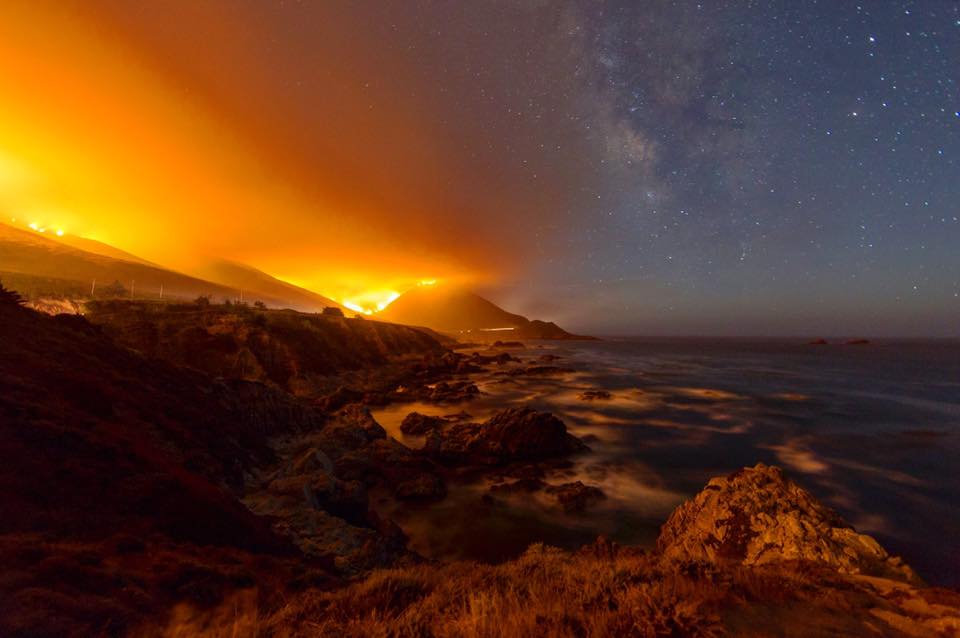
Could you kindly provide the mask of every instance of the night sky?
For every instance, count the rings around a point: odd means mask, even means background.
[[[89,76],[117,109],[129,108],[139,127],[162,133],[164,148],[130,171],[128,133],[101,133],[90,166],[125,172],[122,213],[103,214],[95,192],[74,208],[57,200],[74,226],[150,258],[180,266],[185,255],[214,254],[244,261],[338,298],[380,285],[399,290],[425,277],[467,282],[513,310],[598,334],[881,335],[960,336],[960,4],[952,0],[851,2],[847,0],[574,2],[488,0],[484,2],[133,2],[104,0],[80,3],[25,3],[9,23],[37,59],[70,77]],[[47,119],[63,123],[62,140],[104,118],[59,111]],[[111,72],[77,51],[99,46],[111,59]],[[163,106],[144,116],[130,96]],[[180,156],[201,167],[183,179]],[[141,176],[156,171],[172,175],[159,185]],[[164,207],[151,205],[162,191]]]

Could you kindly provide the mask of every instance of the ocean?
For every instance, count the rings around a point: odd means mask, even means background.
[[[546,364],[571,368],[574,372],[545,376],[510,376],[486,373],[473,376],[484,394],[478,400],[453,406],[394,404],[373,413],[390,434],[412,447],[423,441],[399,433],[399,422],[411,411],[440,415],[465,411],[478,421],[507,406],[525,405],[557,414],[577,436],[587,437],[592,452],[574,459],[572,466],[548,471],[549,484],[579,480],[603,489],[608,498],[582,514],[564,514],[542,493],[489,497],[490,479],[452,483],[447,500],[411,508],[381,496],[376,505],[409,533],[413,549],[433,558],[499,561],[514,557],[535,541],[572,549],[603,535],[623,544],[652,547],[662,524],[676,506],[699,491],[709,479],[760,462],[780,466],[793,479],[839,513],[859,531],[875,536],[892,554],[900,555],[931,584],[960,587],[960,341],[878,340],[862,345],[809,345],[802,339],[634,338],[584,342],[533,342],[515,355],[532,362],[547,354],[561,358]],[[611,392],[610,400],[583,401],[581,392],[600,389]]]

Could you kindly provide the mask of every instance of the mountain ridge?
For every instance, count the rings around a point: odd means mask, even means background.
[[[570,333],[551,322],[529,319],[521,315],[509,312],[467,288],[435,285],[420,285],[404,293],[376,315],[382,320],[411,325],[420,325],[445,333],[465,336],[482,341],[508,339],[554,339],[561,340],[593,338]]]
[[[267,305],[317,313],[330,306],[345,310],[337,302],[318,294],[279,280],[252,267],[231,262],[233,270],[223,273],[219,282],[169,269],[103,243],[81,238],[55,239],[0,223],[0,271],[14,273],[21,292],[33,297],[44,296],[96,296],[98,290],[116,281],[129,290],[134,297],[192,300],[200,296],[236,299],[243,294],[248,302],[261,301]]]

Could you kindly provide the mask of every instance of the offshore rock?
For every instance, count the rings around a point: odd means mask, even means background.
[[[606,499],[605,493],[598,487],[585,484],[579,481],[553,486],[549,486],[544,490],[555,497],[566,513],[575,513],[582,512],[595,503]]]
[[[587,401],[608,400],[612,399],[612,394],[605,390],[588,390],[578,395],[578,399],[582,401]]]
[[[483,424],[471,423],[455,423],[440,431],[434,431],[428,438],[424,450],[445,460],[471,464],[496,465],[520,461],[538,460],[561,456],[588,450],[587,446],[574,436],[568,433],[565,424],[552,414],[527,408],[510,408],[499,412]]]

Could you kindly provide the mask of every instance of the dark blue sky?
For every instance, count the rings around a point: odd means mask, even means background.
[[[591,181],[581,184],[584,196],[559,213],[555,226],[545,229],[544,254],[531,287],[550,281],[558,303],[533,309],[543,315],[561,311],[571,298],[587,313],[570,319],[574,324],[617,332],[771,334],[960,334],[960,86],[960,10],[957,2],[663,2],[582,4],[572,11],[564,38],[577,60],[571,71],[582,81],[571,87],[562,76],[555,80],[561,92],[573,91],[580,111],[570,112],[569,126],[593,144]]]

